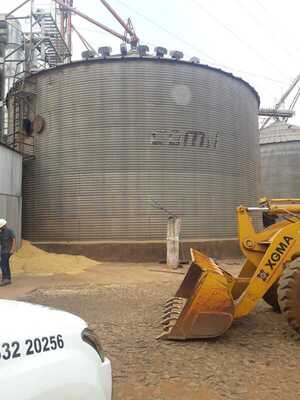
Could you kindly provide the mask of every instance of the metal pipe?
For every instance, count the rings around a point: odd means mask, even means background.
[[[31,68],[32,64],[32,56],[33,58],[32,49],[33,29],[33,17],[34,3],[33,5],[34,0],[31,0],[30,3],[30,33],[29,50],[29,61],[28,70],[27,72],[25,68],[25,74],[26,72],[30,73]],[[26,51],[25,47],[24,50]]]
[[[298,83],[300,80],[300,73],[294,80],[288,89],[282,96],[275,106],[275,110],[278,110],[283,103],[295,87]],[[271,119],[273,117],[268,117],[263,123],[261,127],[261,129],[265,127]]]
[[[74,31],[78,36],[86,48],[87,50],[91,50],[95,52],[95,54],[97,54],[96,50],[92,47],[88,41],[84,38],[74,26],[72,23],[72,28]]]
[[[299,98],[300,94],[300,88],[298,88],[296,95],[294,97],[292,102],[289,107],[289,110],[293,110]]]
[[[23,33],[22,29],[19,28],[11,23],[7,21],[8,26],[9,25],[19,32],[20,32],[23,37],[24,37],[24,31]]]
[[[14,49],[11,53],[7,54],[4,58],[4,60],[6,60],[16,52],[20,49],[23,48],[23,45],[20,46]],[[10,60],[9,62],[11,62]]]
[[[134,31],[133,33],[131,29],[130,29],[126,23],[117,13],[109,4],[106,0],[100,0],[102,3],[115,18],[123,27],[130,35],[134,35]]]
[[[20,60],[21,59],[17,60],[10,60],[9,63],[20,63],[26,61],[24,59]]]
[[[268,108],[260,108],[258,114],[260,116],[276,117],[277,118],[282,117],[286,118],[294,116],[295,112],[290,109],[289,110],[277,109],[279,110]]]
[[[16,17],[6,17],[6,20],[14,20],[25,19],[29,19],[30,17],[30,15],[26,15],[28,16]]]
[[[17,11],[27,3],[32,0],[26,0],[10,12],[7,14],[6,13],[6,18],[13,14],[13,13]]]
[[[60,5],[64,8],[71,11],[90,22],[95,25],[117,37],[123,41],[125,41],[130,44],[130,40],[123,35],[122,35],[106,26],[100,23],[92,18],[72,7],[68,5],[63,3],[59,0],[54,0],[56,3]]]
[[[246,210],[251,212],[252,211],[270,211],[270,209],[266,207],[247,207]]]
[[[72,53],[72,15],[70,12],[67,18],[67,29],[66,27],[67,33],[67,44],[71,55]],[[73,6],[73,1],[71,0],[69,0],[69,5],[72,6]],[[71,57],[70,56],[68,60],[69,62],[71,61]]]
[[[64,41],[65,39],[65,34],[64,19],[64,11],[61,7],[60,12],[60,32],[63,39]]]

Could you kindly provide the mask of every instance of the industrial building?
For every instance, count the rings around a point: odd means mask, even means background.
[[[260,131],[261,172],[261,178],[264,183],[262,195],[272,198],[300,198],[300,170],[298,166],[299,162],[300,146],[300,127],[284,121],[276,121]]]
[[[22,211],[22,155],[1,143],[0,144],[0,217],[7,219],[9,226],[15,231],[18,247],[21,243]]]

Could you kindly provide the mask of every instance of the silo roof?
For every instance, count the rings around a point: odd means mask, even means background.
[[[215,71],[239,82],[249,88],[252,92],[256,98],[259,106],[260,104],[260,97],[258,93],[252,85],[245,80],[219,68],[200,63],[194,63],[190,61],[184,60],[176,60],[168,58],[158,58],[152,55],[149,55],[141,57],[133,55],[130,55],[123,57],[119,55],[115,55],[102,58],[96,58],[85,60],[72,61],[71,63],[63,64],[50,68],[38,71],[33,73],[32,75],[38,75],[46,73],[58,71],[62,69],[68,68],[80,65],[84,63],[88,63],[90,64],[102,62],[102,63],[113,62],[119,62],[121,63],[133,61],[137,61],[137,60],[142,62],[146,60],[156,62],[158,63],[181,64],[191,65],[193,67],[201,68],[210,70]]]
[[[278,143],[283,142],[300,141],[300,126],[290,124],[286,122],[282,121],[277,121],[265,128],[260,130],[260,144]]]

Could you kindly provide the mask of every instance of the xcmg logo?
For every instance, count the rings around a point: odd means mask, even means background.
[[[206,133],[198,130],[193,130],[183,131],[176,129],[168,130],[160,129],[162,130],[157,130],[151,134],[151,145],[162,146],[166,145],[173,146],[179,146],[186,147],[188,146],[193,147],[213,149],[217,149],[219,142],[219,134]]]

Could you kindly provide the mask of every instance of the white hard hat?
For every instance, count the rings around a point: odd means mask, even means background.
[[[3,227],[7,224],[7,221],[5,219],[1,218],[0,219],[0,229]]]

